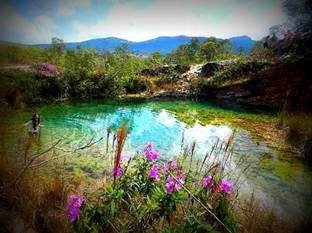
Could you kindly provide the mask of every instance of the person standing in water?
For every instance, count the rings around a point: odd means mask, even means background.
[[[31,119],[31,120],[25,123],[24,126],[28,127],[27,128],[27,129],[29,136],[39,135],[40,133],[40,116],[38,114],[34,114]]]

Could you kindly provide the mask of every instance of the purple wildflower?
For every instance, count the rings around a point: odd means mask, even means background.
[[[158,152],[154,151],[150,151],[148,155],[147,154],[147,159],[150,160],[157,160],[159,155]]]
[[[143,150],[145,154],[146,153],[150,151],[154,148],[154,144],[152,142],[148,142],[144,148]]]
[[[123,172],[121,168],[119,167],[115,168],[114,167],[112,171],[113,173],[116,177],[116,178],[120,178],[123,174]]]
[[[67,204],[65,208],[68,212],[68,217],[71,222],[73,222],[79,219],[80,213],[80,208],[82,204],[83,204],[85,200],[84,197],[81,196],[77,194],[71,194],[69,198]]]
[[[212,176],[208,176],[208,177],[203,178],[202,183],[203,187],[207,188],[211,185],[212,181]]]
[[[157,164],[153,164],[152,169],[150,171],[149,176],[155,181],[159,181],[160,179],[158,172],[159,167],[158,166]]]
[[[98,199],[103,202],[105,201],[105,197],[103,196],[99,196]]]
[[[177,164],[175,161],[169,161],[170,165],[172,169],[177,170],[178,169]]]
[[[163,167],[162,171],[166,174],[170,169],[176,170],[178,169],[177,164],[175,161],[168,161]]]
[[[182,186],[184,183],[184,175],[181,173],[175,177],[177,180],[175,183],[175,190],[178,191],[182,188]]]
[[[170,176],[168,176],[166,180],[166,184],[165,185],[166,191],[168,194],[172,194],[172,193],[174,190],[174,182]]]
[[[167,163],[165,164],[164,165],[162,170],[164,174],[165,172],[165,174],[169,171],[170,167],[171,166]]]
[[[182,187],[182,186],[184,183],[184,175],[181,173],[174,177],[176,179],[173,179],[169,176],[167,177],[165,187],[168,194],[170,194],[174,191],[179,191]]]
[[[146,146],[145,146],[143,150],[145,154],[148,161],[157,160],[159,155],[158,152],[157,152],[153,150],[154,144],[152,142],[148,142]]]
[[[233,190],[232,191],[232,186],[230,182],[225,179],[224,178],[219,186],[220,189],[223,190],[226,194],[230,195],[231,194]]]

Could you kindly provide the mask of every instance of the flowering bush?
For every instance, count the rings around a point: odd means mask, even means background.
[[[60,72],[59,68],[56,66],[52,64],[48,63],[34,63],[33,62],[32,67],[36,73],[43,75],[49,76],[54,75],[58,75]]]
[[[211,174],[201,178],[193,176],[198,173],[184,172],[182,164],[171,160],[165,163],[158,160],[158,152],[155,151],[155,145],[150,142],[143,148],[144,156],[133,157],[131,167],[129,161],[127,166],[120,163],[116,170],[114,168],[112,174],[118,178],[115,183],[107,183],[102,190],[98,190],[96,201],[85,202],[85,198],[78,195],[72,195],[69,199],[66,209],[68,212],[69,220],[74,222],[74,228],[76,232],[89,232],[91,228],[96,232],[127,231],[131,230],[135,232],[145,229],[154,229],[155,225],[160,222],[165,220],[164,224],[178,232],[191,231],[189,232],[198,231],[206,232],[205,229],[216,230],[224,229],[220,221],[230,222],[234,228],[234,221],[228,221],[233,217],[231,214],[230,202],[233,191],[233,187],[229,181],[221,177],[214,169]],[[216,219],[205,210],[207,208],[215,212],[218,219]],[[88,200],[95,199],[91,196]]]

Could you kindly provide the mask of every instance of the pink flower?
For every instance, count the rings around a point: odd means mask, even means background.
[[[169,176],[167,177],[165,187],[168,194],[170,194],[174,191],[179,191],[182,187],[182,186],[184,183],[184,175],[181,173],[174,177],[176,179],[173,179]]]
[[[207,176],[209,177],[203,178],[202,183],[203,187],[207,188],[211,185],[212,181],[212,176]]]
[[[174,182],[170,176],[168,176],[166,180],[166,184],[165,185],[166,191],[168,194],[172,194],[172,193],[174,190]]]
[[[82,204],[83,204],[85,200],[84,197],[81,196],[77,194],[71,194],[69,198],[67,204],[65,208],[68,212],[68,215],[69,221],[73,222],[79,219],[80,213],[80,208]]]
[[[159,155],[158,152],[154,151],[150,151],[147,155],[147,159],[150,161],[151,160],[157,160]]]
[[[104,202],[105,201],[105,197],[100,195],[98,198],[99,200]]]
[[[152,169],[150,171],[149,176],[155,181],[156,181],[160,180],[159,173],[158,175],[158,170],[159,168],[157,164],[153,164]]]
[[[175,190],[178,191],[182,188],[182,186],[184,183],[184,174],[183,176],[182,172],[175,177],[177,181],[175,183]]]
[[[224,190],[222,191],[229,195],[232,194],[232,186],[230,182],[225,179],[224,178],[219,186],[220,190]]]
[[[162,171],[166,174],[170,169],[176,170],[178,169],[177,165],[175,161],[168,161],[163,167]]]
[[[165,164],[164,165],[162,170],[165,175],[168,171],[169,171],[170,167],[171,166],[167,163]]]
[[[148,142],[144,148],[143,150],[144,152],[145,153],[152,150],[154,148],[154,144],[152,142]]]
[[[177,164],[175,161],[169,161],[170,165],[172,169],[177,170],[178,169]]]
[[[115,168],[114,167],[112,171],[113,173],[116,177],[116,178],[120,178],[123,174],[122,169],[119,167]]]
[[[146,146],[145,146],[143,150],[145,154],[148,161],[157,160],[159,155],[158,152],[157,152],[153,150],[154,144],[150,142],[148,142]]]

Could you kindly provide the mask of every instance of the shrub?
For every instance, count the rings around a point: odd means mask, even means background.
[[[220,85],[225,82],[228,81],[234,81],[239,79],[246,75],[253,73],[255,73],[264,69],[265,67],[265,63],[253,61],[251,62],[239,62],[235,64],[233,64],[226,68],[219,71],[217,71],[213,74],[213,78],[211,82],[214,85]]]
[[[129,78],[128,82],[126,83],[124,87],[127,93],[138,93],[143,92],[148,90],[150,85],[150,81],[147,79],[143,77],[136,76],[132,78]]]
[[[103,189],[98,190],[96,196],[83,197],[76,195],[70,197],[68,206],[75,206],[68,209],[69,218],[73,223],[74,230],[77,232],[88,232],[93,231],[97,232],[126,231],[143,232],[156,229],[160,227],[159,231],[166,232],[169,228],[171,232],[181,232],[187,229],[191,232],[199,231],[208,232],[215,232],[219,231],[224,232],[230,229],[234,230],[236,225],[235,220],[232,214],[231,205],[233,190],[231,183],[222,177],[222,171],[220,174],[216,166],[204,172],[204,178],[200,175],[195,177],[192,173],[184,171],[182,162],[169,161],[165,163],[158,159],[159,155],[152,143],[148,143],[144,148],[142,156],[138,156],[124,164],[120,157],[115,157],[115,163],[113,171],[115,181],[105,185]],[[79,201],[79,205],[72,205],[75,197]],[[217,215],[212,215],[213,211]],[[226,224],[232,224],[228,227]]]

